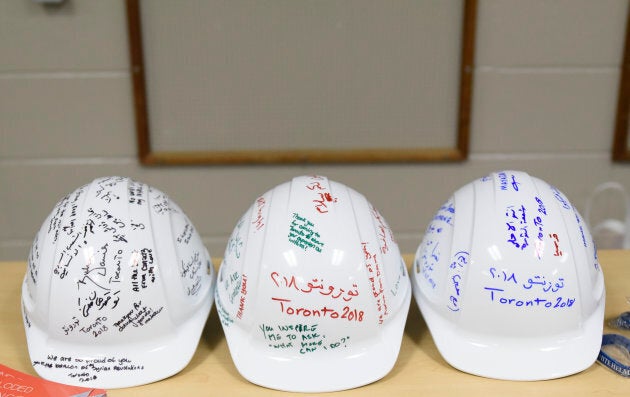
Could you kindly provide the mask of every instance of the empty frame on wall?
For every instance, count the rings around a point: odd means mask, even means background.
[[[476,0],[422,1],[309,0],[229,1],[192,0],[184,2],[127,0],[127,11],[139,159],[144,164],[346,163],[462,161],[467,158],[473,77]]]

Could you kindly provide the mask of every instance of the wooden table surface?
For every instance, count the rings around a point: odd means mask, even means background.
[[[560,379],[532,382],[504,381],[479,377],[458,371],[447,364],[440,355],[414,301],[412,300],[401,349],[396,365],[386,377],[374,383],[356,389],[328,394],[338,397],[353,396],[436,396],[531,396],[564,395],[630,396],[630,379],[626,379],[597,363],[580,373]],[[293,394],[263,388],[250,383],[240,376],[232,362],[215,308],[213,308],[196,352],[188,366],[181,372],[167,379],[147,385],[132,388],[108,390],[108,396],[196,396],[203,395],[258,396],[289,395]],[[21,371],[35,375],[29,359],[20,310],[21,283],[25,273],[26,262],[0,262],[2,273],[0,280],[0,338],[0,363]],[[606,323],[621,312],[630,310],[630,251],[600,251],[599,256],[606,282]],[[630,337],[630,333],[610,329],[606,324],[604,332],[618,332]],[[407,263],[411,263],[413,257],[406,255]]]

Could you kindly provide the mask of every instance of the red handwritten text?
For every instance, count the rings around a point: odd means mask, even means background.
[[[322,186],[320,181],[326,179],[318,176],[313,176],[308,179],[313,180],[305,186],[307,189],[316,192],[316,198],[311,201],[315,204],[315,209],[320,213],[328,213],[329,211],[328,205],[333,202],[337,202],[337,198],[332,196],[326,187]]]
[[[306,282],[299,282],[297,278],[293,275],[289,276],[283,275],[278,272],[272,272],[270,275],[271,279],[277,288],[282,288],[293,289],[296,291],[307,294],[316,292],[324,296],[328,296],[334,299],[338,299],[340,298],[344,301],[348,302],[354,297],[359,295],[357,284],[352,284],[352,289],[345,290],[347,289],[337,287],[333,285],[326,285],[323,279],[314,278],[310,281]]]
[[[257,231],[261,230],[264,226],[265,225],[263,216],[262,216],[264,205],[265,207],[266,201],[264,197],[260,197],[256,200],[257,212],[257,218],[251,223],[255,225],[255,231]]]
[[[376,301],[377,309],[379,313],[378,318],[379,325],[383,323],[385,318],[389,314],[386,295],[385,294],[381,268],[376,254],[369,251],[367,246],[368,242],[362,242],[362,247],[364,255],[364,260],[365,266],[369,274],[368,280],[369,279],[372,289],[372,293]]]
[[[364,311],[351,308],[348,306],[344,306],[341,311],[325,306],[314,308],[297,307],[290,305],[292,301],[288,299],[272,297],[271,300],[279,302],[281,312],[291,316],[314,317],[337,319],[343,319],[350,321],[362,322],[364,317]]]
[[[554,256],[563,256],[563,252],[564,251],[560,250],[559,243],[559,238],[557,234],[555,233],[551,234],[549,234],[549,238],[550,236],[553,240],[555,250],[554,252]]]
[[[246,298],[247,292],[247,276],[243,273],[241,280],[241,290],[240,292],[241,294],[239,302],[239,307],[236,316],[237,318],[242,319],[243,313],[245,309]]]
[[[371,206],[371,211],[372,215],[377,223],[378,232],[378,236],[380,241],[380,250],[382,254],[386,254],[389,250],[389,246],[388,241],[395,243],[392,231],[382,216],[377,209],[373,206]]]

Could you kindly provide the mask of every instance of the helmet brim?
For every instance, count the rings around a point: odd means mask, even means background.
[[[185,321],[172,328],[172,332],[164,334],[159,338],[153,338],[143,341],[134,341],[127,344],[116,343],[110,346],[100,343],[82,344],[72,343],[52,337],[33,322],[25,324],[26,337],[31,361],[36,372],[44,379],[75,386],[111,389],[138,386],[154,382],[171,376],[181,371],[190,361],[198,345],[199,340],[212,305],[212,290],[198,310]]]
[[[290,358],[270,355],[268,347],[253,342],[250,334],[233,323],[229,332],[225,333],[234,364],[241,375],[250,382],[267,388],[292,392],[328,392],[346,390],[372,383],[386,376],[393,368],[398,357],[411,298],[411,289],[409,288],[405,299],[399,310],[382,326],[380,338],[353,350],[334,355],[330,351],[318,356],[306,356]]]
[[[603,298],[591,316],[585,319],[580,328],[569,334],[550,335],[536,338],[509,338],[504,336],[472,333],[461,329],[448,322],[436,311],[432,305],[420,296],[416,296],[417,302],[439,352],[448,364],[461,371],[479,376],[496,379],[522,381],[548,380],[568,376],[585,370],[595,362],[600,349],[603,329],[604,305]]]

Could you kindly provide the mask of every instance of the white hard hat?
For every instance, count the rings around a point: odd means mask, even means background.
[[[171,376],[185,367],[195,351],[213,301],[215,278],[209,255],[193,225],[180,208],[161,191],[124,177],[107,177],[95,180],[64,197],[53,209],[36,236],[28,260],[28,266],[22,289],[22,309],[28,347],[33,367],[44,378],[65,384],[101,388],[114,388],[141,385]]]
[[[515,380],[538,380],[562,377],[584,370],[595,361],[601,346],[605,297],[604,280],[592,239],[584,220],[559,190],[541,180],[519,171],[505,171],[492,174],[462,187],[440,208],[428,227],[416,254],[412,280],[414,295],[439,351],[448,363],[461,371],[492,378]]]
[[[380,213],[360,194],[350,188],[321,176],[301,176],[278,186],[259,197],[238,222],[229,240],[220,270],[215,299],[232,358],[239,372],[248,380],[256,384],[275,389],[299,392],[319,392],[343,390],[371,383],[383,377],[391,370],[398,356],[411,296],[411,288],[406,268],[391,230]]]

